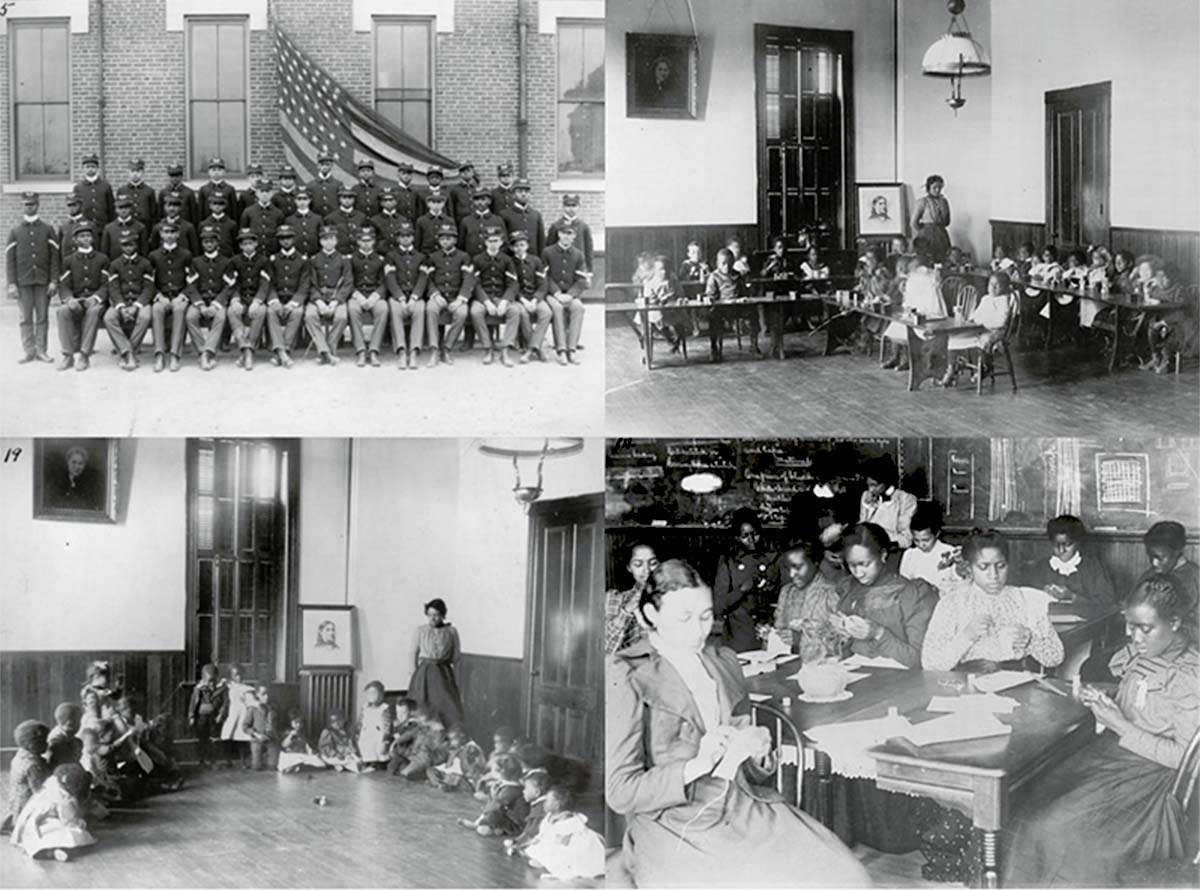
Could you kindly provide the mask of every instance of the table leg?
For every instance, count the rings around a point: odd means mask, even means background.
[[[1108,366],[1108,370],[1110,374],[1114,372],[1119,357],[1121,344],[1122,320],[1122,307],[1119,305],[1114,305],[1114,330],[1113,343]]]
[[[778,303],[773,306],[775,310],[775,328],[773,336],[776,356],[781,361],[785,359],[784,336],[785,313],[783,303]]]
[[[833,831],[833,789],[831,760],[828,754],[817,748],[814,752],[814,764],[817,777],[817,784],[818,818],[825,827]]]
[[[1053,293],[1047,293],[1047,313],[1046,334],[1043,346],[1043,352],[1049,352],[1053,336],[1055,309],[1057,302]]]
[[[644,339],[646,366],[648,372],[652,370],[653,354],[653,337],[649,317],[650,311],[648,305],[643,305],[640,309]]]
[[[997,838],[997,832],[988,830],[981,830],[981,844],[982,886],[988,890],[994,890],[1000,886],[999,857]]]
[[[906,325],[906,330],[909,365],[907,391],[912,392],[918,390],[922,377],[918,373],[917,368],[918,360],[924,358],[922,347],[922,341],[913,327]]]

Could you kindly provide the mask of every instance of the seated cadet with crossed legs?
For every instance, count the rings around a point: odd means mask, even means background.
[[[335,365],[339,362],[336,353],[348,320],[346,303],[353,288],[353,273],[349,259],[336,250],[338,234],[336,226],[326,224],[320,231],[319,239],[321,250],[310,258],[312,281],[310,298],[305,312],[306,328],[318,352],[319,364]]]
[[[266,315],[265,301],[270,285],[267,257],[258,252],[257,236],[250,229],[242,229],[238,236],[239,253],[231,260],[226,275],[226,281],[233,291],[227,314],[233,336],[241,353],[237,365],[248,371],[253,369],[255,349],[260,338]]]
[[[107,277],[108,257],[94,249],[95,225],[86,219],[75,230],[76,251],[67,262],[59,279],[59,296],[61,303],[56,314],[62,356],[56,368],[61,371],[74,367],[78,372],[87,370],[107,297]]]
[[[395,228],[397,245],[387,256],[385,275],[394,346],[399,370],[416,369],[426,325],[426,303],[423,297],[427,282],[427,276],[423,269],[426,261],[425,255],[414,248],[415,228],[409,220],[402,218]],[[385,207],[390,195],[384,194]],[[407,338],[405,326],[408,322]]]
[[[523,231],[514,231],[510,239],[517,279],[517,295],[515,301],[520,314],[520,329],[526,343],[526,347],[519,362],[526,365],[534,355],[541,361],[547,360],[542,345],[552,318],[552,312],[546,297],[546,272],[541,259],[529,253],[529,236]]]
[[[230,296],[230,290],[225,278],[230,259],[219,252],[219,230],[213,225],[203,225],[199,234],[202,253],[193,258],[187,292],[189,303],[185,316],[188,331],[198,355],[201,371],[211,371],[215,366],[215,359],[226,323],[226,309]],[[207,336],[202,327],[206,320],[210,323]]]
[[[122,254],[110,264],[107,271],[109,298],[109,305],[103,316],[103,321],[108,334],[122,361],[121,370],[134,371],[138,365],[137,354],[151,322],[151,303],[154,291],[154,273],[150,259],[138,254],[138,240],[135,233],[129,231],[121,239]]]
[[[516,304],[517,278],[512,258],[500,250],[504,240],[504,228],[490,225],[484,232],[485,250],[474,257],[473,262],[475,273],[475,298],[470,305],[469,313],[480,342],[487,344],[487,354],[483,364],[488,365],[494,361],[497,344],[492,342],[487,325],[489,320],[503,321],[504,327],[499,344],[501,363],[506,367],[512,367],[509,352],[513,345],[519,328],[520,311]]]
[[[267,302],[267,328],[271,347],[275,354],[272,363],[290,369],[293,363],[290,354],[294,347],[305,312],[304,306],[310,286],[310,270],[308,259],[295,248],[295,232],[290,226],[282,225],[276,229],[275,235],[280,250],[270,258],[271,285]]]
[[[474,274],[468,255],[455,247],[459,235],[453,223],[443,223],[438,232],[439,249],[430,256],[425,267],[428,283],[428,298],[426,313],[431,354],[427,367],[436,367],[441,353],[441,360],[448,364],[454,364],[450,355],[465,325],[468,314],[468,301],[473,285]],[[449,327],[439,350],[438,323],[447,323]]]
[[[388,307],[385,295],[385,260],[375,249],[375,231],[368,223],[362,226],[357,233],[358,248],[350,257],[353,280],[353,290],[348,301],[347,309],[353,342],[357,357],[356,365],[363,368],[368,362],[373,368],[382,366],[378,357],[386,330]],[[369,316],[373,326],[370,341],[366,340],[363,327],[364,315]]]

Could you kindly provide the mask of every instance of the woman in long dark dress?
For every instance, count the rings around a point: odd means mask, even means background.
[[[927,177],[925,184],[926,194],[917,201],[911,217],[911,228],[913,232],[913,248],[929,256],[935,262],[943,262],[949,252],[951,245],[948,229],[951,219],[950,205],[942,193],[945,183],[942,176],[934,174]]]
[[[1030,800],[1015,813],[1011,823],[1015,835],[1006,857],[1005,886],[1116,886],[1119,868],[1125,864],[1193,855],[1196,839],[1185,840],[1185,820],[1170,791],[1187,744],[1200,727],[1200,656],[1184,629],[1188,600],[1168,576],[1158,575],[1141,581],[1123,604],[1130,643],[1114,655],[1109,667],[1119,680],[1114,700],[1097,687],[1084,687],[1080,698],[1091,710],[1105,733],[1039,783]]]
[[[731,519],[730,528],[735,537],[731,552],[722,556],[718,564],[713,591],[714,605],[724,644],[738,652],[761,648],[756,629],[759,624],[772,624],[775,602],[779,588],[778,578],[777,553],[763,547],[761,522],[755,510],[743,508],[735,511]]]
[[[408,695],[419,705],[425,705],[438,716],[445,727],[463,723],[463,707],[454,669],[460,654],[460,645],[457,629],[445,621],[447,609],[444,599],[434,598],[424,605],[428,622],[417,629],[415,644],[415,669],[409,682]]]
[[[739,737],[751,725],[750,702],[735,654],[708,640],[714,619],[712,593],[689,564],[671,559],[657,568],[639,603],[647,635],[608,661],[606,697],[606,803],[627,818],[621,865],[634,886],[647,887],[816,887],[870,886],[869,878],[853,854],[816,820],[786,803],[770,784],[770,736],[761,728]],[[743,753],[729,780],[712,775],[729,746]]]

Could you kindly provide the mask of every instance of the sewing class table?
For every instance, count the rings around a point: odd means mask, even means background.
[[[1070,697],[1055,694],[1032,682],[1003,692],[1020,704],[1012,714],[998,717],[1013,727],[1011,735],[918,747],[898,737],[870,750],[876,761],[878,788],[922,796],[965,813],[982,836],[981,853],[985,887],[999,887],[998,835],[1012,800],[1031,788],[1038,777],[1066,760],[1095,737],[1092,713]],[[799,658],[785,660],[775,671],[746,679],[749,691],[770,696],[770,704],[788,714],[801,731],[832,723],[885,717],[890,706],[915,724],[941,715],[925,710],[932,695],[956,695],[955,683],[965,687],[965,673],[863,667],[852,670],[870,675],[848,686],[853,697],[841,702],[814,704],[799,701],[800,688],[792,676],[801,668]],[[832,763],[828,752],[813,749],[818,791],[815,815],[829,828],[833,810]],[[1058,681],[1049,681],[1064,692],[1070,689]]]

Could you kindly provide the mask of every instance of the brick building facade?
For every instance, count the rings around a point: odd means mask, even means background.
[[[598,251],[603,251],[604,185],[602,169],[589,175],[560,173],[558,140],[559,64],[558,29],[566,25],[603,28],[603,0],[106,0],[15,0],[0,23],[0,128],[9,136],[0,143],[0,224],[5,232],[21,217],[20,192],[29,189],[42,193],[42,217],[58,225],[65,217],[65,195],[82,175],[81,158],[93,150],[101,156],[101,174],[116,188],[125,181],[129,159],[144,158],[146,181],[157,190],[165,184],[168,164],[184,163],[186,180],[195,188],[203,182],[203,171],[189,169],[195,153],[189,128],[188,25],[206,18],[245,22],[245,161],[259,161],[273,178],[284,161],[278,106],[278,88],[272,27],[278,24],[299,48],[360,101],[373,106],[377,84],[375,27],[380,20],[428,22],[431,43],[432,149],[457,162],[471,160],[487,187],[495,186],[498,163],[520,164],[518,83],[521,69],[521,21],[526,24],[527,141],[523,173],[533,184],[532,202],[548,222],[557,217],[565,191],[581,194],[580,216],[592,226]],[[62,40],[66,47],[46,49],[42,72],[29,75],[28,55],[21,66],[15,57],[19,31],[41,25],[58,27],[45,41]],[[45,112],[43,145],[35,151],[18,149],[19,129],[31,130],[30,109],[20,104],[32,96],[34,115]],[[34,155],[44,162],[41,175],[18,171]],[[241,189],[246,179],[231,169],[229,180]],[[52,116],[69,112],[69,122],[51,126]],[[18,91],[14,71],[26,71]]]

